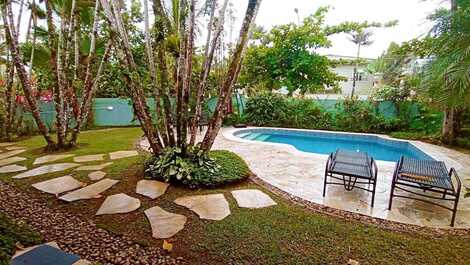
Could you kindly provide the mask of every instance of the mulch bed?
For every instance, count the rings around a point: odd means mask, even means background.
[[[279,195],[295,204],[303,206],[312,211],[319,214],[335,217],[349,221],[353,221],[364,224],[373,225],[379,228],[396,232],[415,234],[419,233],[425,236],[435,236],[435,237],[448,235],[451,236],[470,236],[470,229],[456,228],[436,228],[419,226],[410,224],[406,224],[388,220],[373,217],[357,213],[350,212],[311,202],[288,193],[264,181],[252,173],[250,179],[257,184],[266,188],[272,192]]]
[[[52,209],[38,199],[32,198],[25,193],[10,185],[0,181],[0,211],[19,222],[23,222],[27,224],[34,230],[40,233],[46,242],[54,241],[58,243],[61,249],[78,255],[85,259],[102,264],[181,264],[185,262],[179,257],[176,259],[165,254],[162,249],[154,247],[145,247],[140,245],[123,235],[116,235],[97,227],[91,220],[87,220],[78,215],[66,212],[59,209]]]

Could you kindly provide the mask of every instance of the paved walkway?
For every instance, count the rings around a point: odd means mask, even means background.
[[[326,198],[322,198],[323,177],[327,156],[323,155],[301,152],[289,145],[281,145],[262,142],[244,140],[231,135],[237,129],[229,128],[223,128],[216,139],[213,149],[224,149],[232,151],[239,155],[246,161],[253,172],[264,181],[284,191],[308,201],[334,208],[399,222],[432,227],[449,227],[451,215],[450,211],[414,200],[394,198],[392,211],[388,211],[388,205],[391,181],[395,164],[390,162],[378,161],[379,173],[374,209],[370,207],[370,193],[356,189],[347,193],[342,186],[328,186]],[[456,167],[464,184],[470,185],[470,156],[447,148],[420,142],[413,142],[429,154],[446,162],[447,166]],[[463,199],[464,190],[462,191],[456,219],[455,227],[470,228],[470,199]],[[142,145],[146,145],[145,140]]]

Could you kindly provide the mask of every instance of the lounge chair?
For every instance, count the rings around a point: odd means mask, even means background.
[[[356,188],[364,190],[372,193],[371,207],[374,207],[374,202],[376,187],[378,168],[373,158],[369,157],[367,153],[363,152],[356,152],[339,149],[335,153],[331,153],[327,161],[325,172],[323,192],[323,197],[325,197],[327,184],[334,185],[343,185],[346,191],[350,191]],[[328,181],[328,177],[333,180],[330,182]],[[372,184],[372,189],[369,188]]]
[[[451,168],[449,172],[443,162],[427,160],[419,160],[408,158],[402,156],[396,166],[391,186],[391,190],[389,204],[389,210],[391,210],[394,197],[414,199],[428,203],[450,210],[452,213],[451,225],[453,228],[461,189],[461,182],[455,169]],[[423,199],[418,197],[423,197],[431,199],[449,201],[454,202],[452,207],[432,201]],[[415,195],[414,197],[408,196],[401,194],[395,194],[396,189]],[[416,190],[431,191],[431,194],[417,193]],[[437,198],[436,194],[443,195]],[[455,183],[453,181],[454,177]]]

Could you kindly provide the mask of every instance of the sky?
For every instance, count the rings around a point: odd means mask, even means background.
[[[373,38],[374,42],[371,46],[362,48],[360,57],[375,58],[381,55],[384,50],[386,50],[391,42],[401,43],[426,34],[432,25],[425,18],[432,13],[436,8],[447,5],[444,0],[331,0],[263,0],[259,12],[256,23],[267,29],[271,28],[275,25],[291,23],[297,23],[298,19],[294,9],[298,7],[300,20],[316,11],[318,7],[330,5],[331,9],[326,18],[326,23],[331,25],[338,24],[344,21],[361,21],[387,22],[393,20],[398,20],[398,25],[393,28],[380,29],[374,30],[374,34]],[[345,34],[339,34],[330,38],[334,45],[328,49],[318,51],[322,54],[330,54],[348,56],[355,56],[357,47],[350,42]],[[236,13],[238,25],[243,18],[248,0],[232,0]]]

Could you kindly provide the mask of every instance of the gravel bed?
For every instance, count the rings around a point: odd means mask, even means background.
[[[115,235],[103,229],[99,228],[90,220],[84,220],[79,216],[55,209],[52,209],[42,202],[29,196],[25,193],[10,185],[0,181],[0,210],[10,217],[20,222],[25,222],[34,230],[40,233],[46,242],[55,241],[65,251],[79,255],[81,258],[101,264],[184,264],[182,257],[174,258],[166,255],[162,249],[154,247],[145,247],[137,244],[125,236]]]

